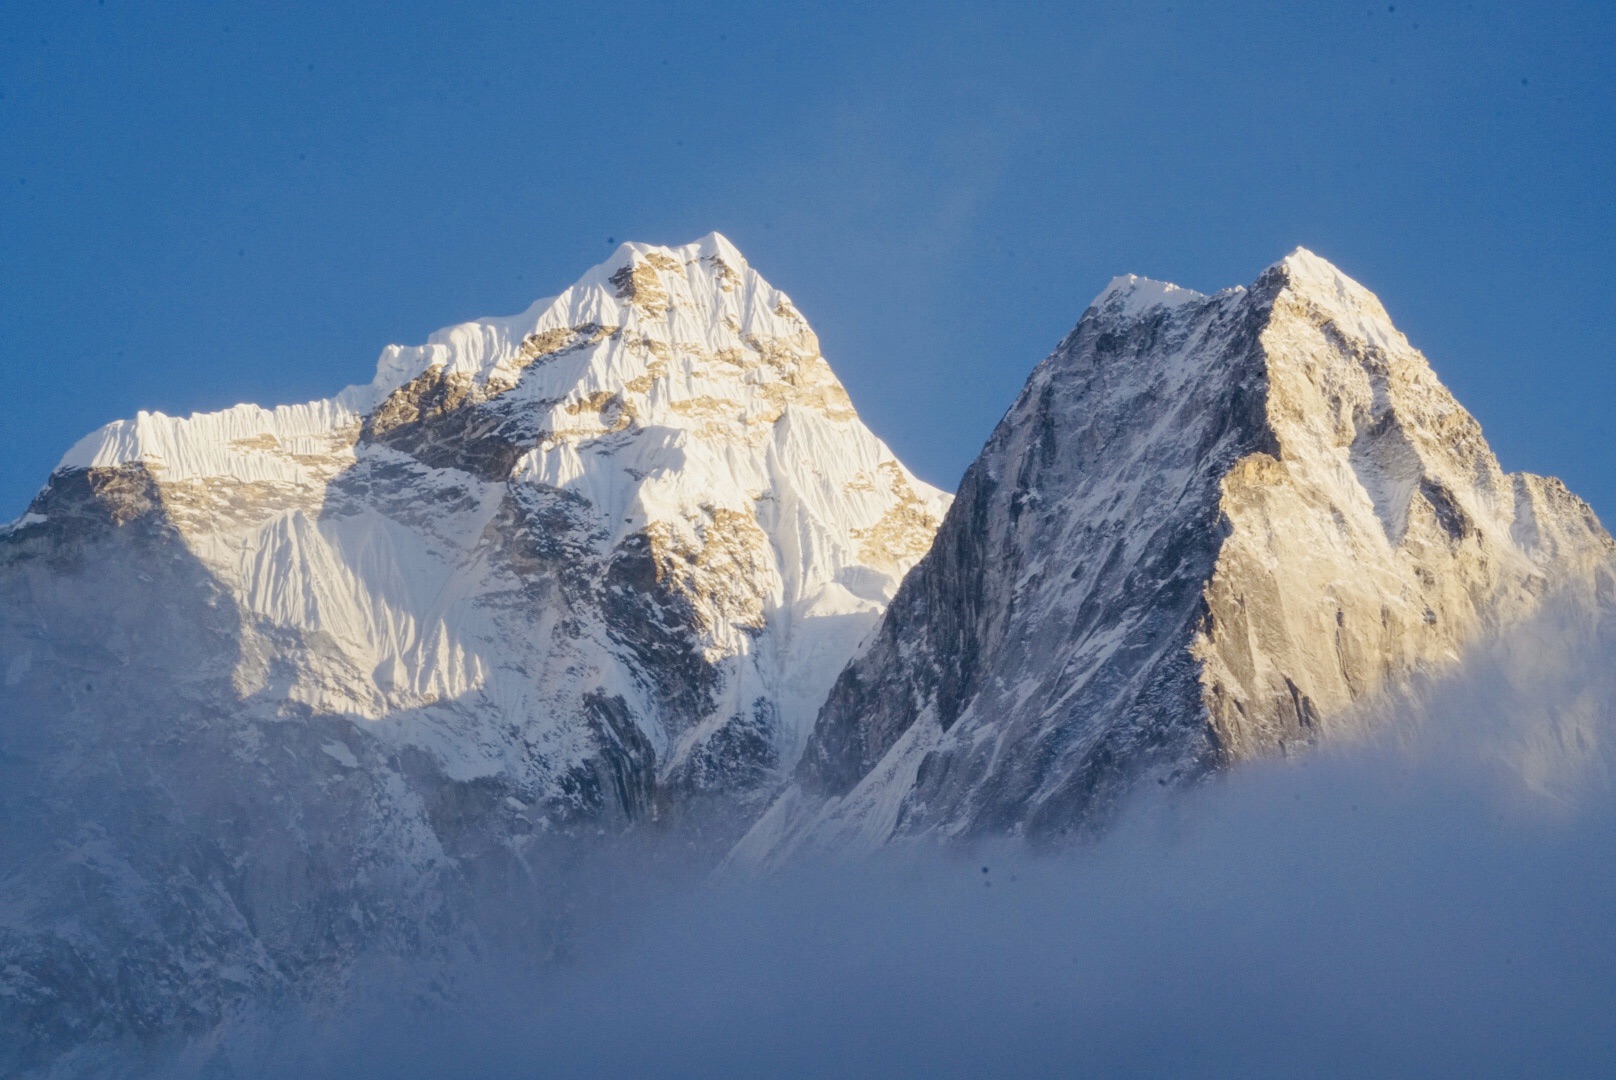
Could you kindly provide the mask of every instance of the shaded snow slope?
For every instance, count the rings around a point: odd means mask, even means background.
[[[1117,278],[1033,376],[966,476],[932,550],[905,582],[876,634],[835,683],[793,784],[742,842],[736,857],[773,861],[803,847],[877,845],[897,837],[1005,832],[1042,835],[1085,827],[1137,783],[1180,783],[1237,760],[1282,752],[1350,724],[1355,705],[1423,670],[1439,670],[1485,633],[1528,616],[1552,592],[1612,600],[1612,541],[1589,508],[1553,479],[1502,472],[1474,420],[1451,396],[1367,290],[1312,253],[1299,249],[1245,288],[1208,296],[1137,278]]]

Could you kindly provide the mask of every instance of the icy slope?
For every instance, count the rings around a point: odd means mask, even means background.
[[[536,874],[547,846],[644,822],[744,820],[793,765],[830,684],[930,541],[948,499],[912,476],[860,422],[801,314],[716,233],[683,248],[626,245],[563,293],[511,318],[485,319],[439,331],[425,346],[385,350],[374,382],[307,405],[172,418],[153,413],[110,425],[74,446],[25,516],[0,533],[0,778],[11,837],[0,856],[1,991],[42,1010],[39,1024],[70,1041],[95,1015],[146,1016],[157,1031],[188,1017],[202,1025],[248,988],[303,985],[377,940],[412,949],[447,938],[462,914],[443,898],[471,880]],[[122,940],[135,976],[114,983],[107,952]]]
[[[795,781],[737,849],[739,858],[775,860],[800,847],[879,844],[897,836],[1005,831],[1038,835],[1081,827],[1136,783],[1178,783],[1230,762],[1283,751],[1349,722],[1351,707],[1419,671],[1449,663],[1482,634],[1531,614],[1551,592],[1613,598],[1612,542],[1589,508],[1555,480],[1502,472],[1473,418],[1454,400],[1368,291],[1313,254],[1299,249],[1245,288],[1209,296],[1133,277],[1114,280],[1052,356],[1039,366],[967,475],[932,550],[905,582],[877,633],[834,685]]]

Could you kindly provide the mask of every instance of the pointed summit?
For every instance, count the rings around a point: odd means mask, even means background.
[[[1395,327],[1377,296],[1327,260],[1301,246],[1268,268],[1252,288],[1285,294],[1310,308],[1319,316],[1334,324],[1338,331],[1381,349],[1411,350],[1406,338]]]
[[[1299,245],[1284,257],[1271,265],[1268,269],[1282,268],[1288,272],[1321,278],[1344,276],[1333,264],[1304,246]]]
[[[1283,277],[1295,291],[1324,296],[1334,296],[1340,299],[1362,300],[1365,296],[1379,304],[1370,291],[1343,272],[1331,262],[1304,247],[1299,246],[1282,259],[1268,267],[1263,276],[1275,274]]]
[[[793,337],[809,329],[786,295],[760,276],[730,242],[715,232],[693,243],[673,248],[627,241],[556,297],[539,300],[517,316],[479,319],[435,332],[422,347],[389,346],[379,359],[375,390],[382,395],[434,368],[473,384],[509,388],[519,373],[541,355],[548,355],[579,326],[599,326],[682,341],[714,340],[728,336]]]

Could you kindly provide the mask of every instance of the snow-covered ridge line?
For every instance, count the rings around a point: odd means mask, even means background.
[[[390,345],[381,350],[372,382],[349,387],[331,398],[267,409],[251,403],[178,417],[144,410],[132,419],[114,421],[84,437],[63,456],[56,469],[106,468],[139,461],[162,465],[170,479],[225,474],[244,480],[290,478],[288,470],[262,454],[228,452],[229,444],[271,438],[284,443],[356,424],[391,393],[434,368],[485,385],[498,374],[514,381],[525,343],[552,330],[559,333],[587,325],[643,333],[655,322],[671,341],[700,341],[718,335],[739,345],[747,338],[784,337],[802,333],[807,328],[788,297],[757,274],[730,240],[715,231],[690,244],[674,247],[627,242],[558,296],[542,298],[517,315],[485,317],[441,328],[420,346]],[[635,266],[681,270],[690,283],[674,303],[636,303],[632,291]],[[726,290],[739,293],[739,314],[728,319],[700,299],[703,292],[693,279],[717,273]]]
[[[1166,282],[1127,274],[1115,277],[1093,300],[1089,307],[1104,310],[1108,315],[1131,318],[1156,307],[1174,308],[1205,299],[1204,294]]]
[[[224,410],[172,417],[160,412],[141,411],[131,420],[114,421],[80,440],[62,457],[57,470],[108,468],[139,461],[161,466],[167,479],[187,479],[201,476],[227,474],[242,480],[285,480],[294,476],[274,463],[281,455],[262,452],[271,449],[291,454],[325,452],[324,434],[357,425],[373,401],[369,387],[351,387],[335,397],[268,409],[252,404],[240,404]]]

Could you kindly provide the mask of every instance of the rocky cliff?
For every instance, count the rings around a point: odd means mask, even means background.
[[[1353,722],[1355,707],[1459,658],[1471,643],[1534,612],[1553,593],[1609,603],[1616,594],[1612,541],[1588,506],[1552,479],[1503,472],[1480,431],[1368,291],[1313,254],[1299,249],[1245,288],[1208,295],[1133,277],[1114,280],[1030,380],[969,471],[931,551],[905,581],[876,634],[834,684],[792,785],[742,842],[736,857],[769,862],[803,848],[877,845],[902,836],[1001,833],[1046,836],[1091,826],[1138,784],[1180,784],[1237,761],[1287,752]]]

